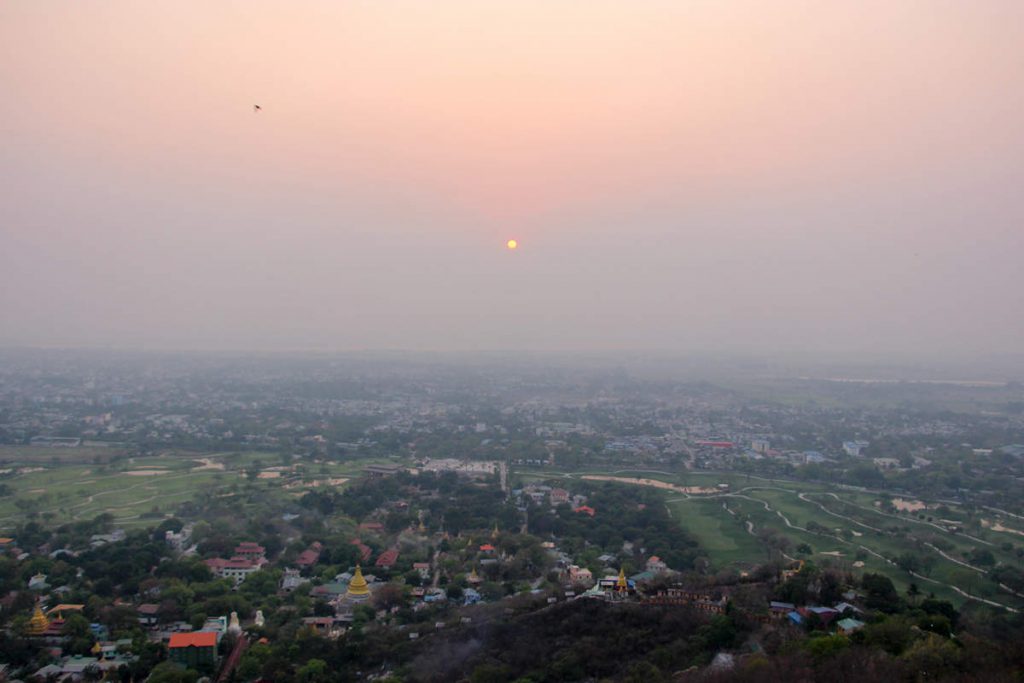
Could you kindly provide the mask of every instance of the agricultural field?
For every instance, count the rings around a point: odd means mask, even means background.
[[[341,462],[293,461],[280,455],[256,452],[202,453],[171,451],[148,457],[98,458],[95,452],[80,452],[76,449],[53,449],[57,454],[46,453],[50,449],[0,448],[0,524],[0,533],[12,531],[17,525],[32,519],[51,525],[90,519],[105,512],[113,515],[115,526],[130,528],[157,524],[182,504],[206,496],[226,496],[246,485],[259,487],[265,497],[297,498],[308,490],[325,486],[343,486],[373,460]]]
[[[856,490],[785,480],[770,480],[738,473],[689,472],[681,473],[619,470],[555,474],[534,472],[518,475],[530,479],[564,479],[615,480],[622,486],[650,486],[665,490],[666,504],[673,517],[699,540],[713,569],[743,568],[775,558],[791,561],[806,560],[855,572],[872,571],[889,575],[898,589],[905,592],[913,582],[923,594],[934,593],[957,604],[973,599],[1012,609],[1024,609],[1024,596],[1001,587],[987,575],[996,563],[1020,567],[1024,556],[1024,521],[989,511],[968,511],[953,504],[911,500],[881,492]],[[727,492],[717,488],[728,484]]]

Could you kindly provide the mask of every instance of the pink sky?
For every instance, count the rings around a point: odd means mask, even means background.
[[[948,0],[831,2],[684,0],[657,2],[533,0],[140,2],[87,0],[59,3],[11,0],[0,5],[0,267],[0,343],[210,348],[737,348],[904,351],[929,343],[950,354],[1024,349],[1024,296],[1019,282],[1024,241],[1024,4],[1010,0],[975,3]],[[501,249],[510,236],[522,242],[515,255]]]

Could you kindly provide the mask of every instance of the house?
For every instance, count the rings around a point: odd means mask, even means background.
[[[652,555],[646,562],[646,571],[655,574],[661,574],[667,572],[668,568],[667,564],[656,555]]]
[[[296,564],[301,568],[307,568],[311,567],[317,563],[320,557],[323,548],[322,544],[318,542],[314,542],[309,548],[301,553],[296,560]]]
[[[399,552],[395,547],[385,551],[376,559],[375,566],[382,568],[391,568],[396,563],[399,556]]]
[[[868,448],[870,444],[868,441],[858,440],[851,441],[847,441],[842,444],[843,451],[848,455],[852,457],[859,457],[864,449]]]
[[[348,583],[335,581],[316,586],[310,591],[310,596],[329,599],[333,599],[345,595],[348,591]]]
[[[423,580],[427,580],[430,578],[430,574],[431,566],[429,562],[419,562],[415,563],[414,562],[412,567],[414,571],[417,571],[422,581]]]
[[[36,671],[34,676],[42,680],[78,681],[85,680],[86,669],[95,667],[103,671],[117,668],[122,662],[114,660],[110,661],[99,660],[94,657],[88,657],[80,655],[76,655],[64,659],[58,663],[50,664]]]
[[[865,626],[864,622],[851,618],[846,618],[837,622],[837,629],[840,634],[845,635],[849,635]]]
[[[596,513],[596,509],[586,505],[582,505],[573,509],[575,513],[586,514],[591,517],[594,517]]]
[[[555,506],[556,505],[564,504],[569,502],[570,496],[569,492],[560,488],[553,488],[549,494],[551,505]]]
[[[334,628],[334,618],[329,616],[315,617],[307,617],[302,620],[304,625],[321,635],[329,635]]]
[[[209,559],[204,562],[218,578],[232,579],[236,586],[243,582],[250,574],[260,569],[260,564],[241,557],[234,557],[229,560],[221,558],[215,558]]]
[[[795,605],[792,603],[776,601],[770,601],[769,610],[773,615],[781,618],[782,617],[795,610]]]
[[[168,650],[169,659],[188,668],[196,669],[202,666],[212,667],[216,660],[217,633],[201,631],[188,633],[175,633],[171,635]]]
[[[39,573],[39,574],[34,575],[29,579],[28,586],[29,590],[37,590],[41,591],[45,590],[50,586],[47,582],[47,576],[44,574]]]
[[[308,579],[302,577],[297,569],[293,569],[289,568],[284,570],[281,582],[281,590],[285,592],[291,592],[304,583],[308,582]]]
[[[363,468],[364,473],[373,478],[379,478],[394,475],[403,469],[397,465],[381,465],[370,465]]]
[[[158,619],[159,605],[150,603],[143,603],[136,608],[138,623],[145,627],[154,627],[158,624],[159,618]]]
[[[265,548],[254,542],[242,542],[234,549],[233,557],[241,557],[251,561],[255,561],[261,558],[265,557]]]
[[[356,546],[360,553],[360,563],[367,563],[372,554],[372,549],[368,546],[361,542],[362,541],[358,538],[351,540],[351,544]]]
[[[496,549],[494,545],[488,544],[484,544],[479,547],[479,551],[486,553],[493,553]]]
[[[823,625],[827,625],[840,613],[830,607],[815,607],[802,607],[797,610],[804,619],[809,619],[813,614],[817,617]]]
[[[568,569],[568,574],[570,582],[575,583],[591,584],[593,580],[592,572],[588,569],[584,567],[580,567],[576,565],[571,565]]]

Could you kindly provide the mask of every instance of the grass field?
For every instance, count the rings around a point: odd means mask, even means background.
[[[766,479],[734,473],[690,472],[681,473],[621,470],[572,473],[530,472],[518,476],[540,479],[558,478],[577,479],[587,474],[643,478],[686,486],[712,487],[728,483],[729,492],[711,495],[688,495],[666,490],[666,504],[673,517],[699,540],[714,568],[750,565],[768,560],[771,551],[757,534],[765,529],[775,531],[790,541],[785,554],[853,571],[875,571],[888,575],[902,592],[915,582],[923,593],[931,593],[959,604],[968,599],[963,593],[1015,609],[1024,609],[1024,599],[1002,590],[985,576],[985,568],[969,566],[969,552],[980,549],[988,550],[1000,562],[1017,565],[1021,560],[1002,544],[1019,537],[970,524],[972,517],[968,511],[947,506],[943,513],[965,522],[966,531],[952,532],[937,521],[931,507],[928,513],[890,513],[883,504],[894,498],[883,493],[846,490],[807,483]],[[915,577],[892,562],[907,551],[929,559],[932,565]],[[808,556],[798,556],[795,547],[805,543],[814,551]]]
[[[72,449],[59,449],[63,458],[56,462],[42,449],[0,448],[0,460],[6,463],[1,469],[8,470],[0,481],[10,491],[0,498],[0,532],[10,532],[19,524],[33,518],[52,525],[92,518],[102,513],[113,514],[116,525],[127,528],[157,524],[181,504],[201,496],[224,495],[243,485],[256,485],[272,496],[298,497],[307,490],[321,486],[341,486],[373,460],[340,463],[303,461],[284,465],[279,455],[251,452],[213,454],[184,452],[168,452],[161,455],[96,462],[94,454]],[[250,483],[251,472],[266,476],[281,473],[275,478],[260,478]],[[81,455],[75,460],[68,453]]]

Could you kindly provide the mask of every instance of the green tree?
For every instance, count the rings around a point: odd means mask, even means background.
[[[296,678],[302,683],[318,683],[327,679],[327,662],[321,659],[310,659],[297,671]]]

